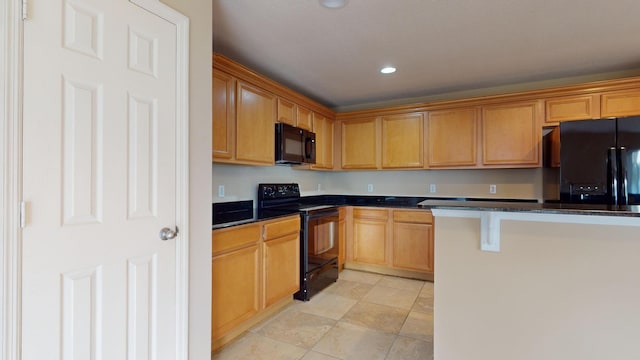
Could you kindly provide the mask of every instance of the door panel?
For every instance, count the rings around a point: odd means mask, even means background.
[[[159,240],[158,233],[161,228],[176,226],[176,212],[176,26],[125,0],[72,0],[60,1],[38,0],[30,3],[32,17],[24,23],[24,57],[23,196],[28,205],[28,223],[23,232],[22,359],[176,359],[176,242]]]

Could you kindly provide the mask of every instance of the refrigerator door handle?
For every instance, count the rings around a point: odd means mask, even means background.
[[[627,178],[627,176],[624,161],[626,157],[626,153],[627,149],[623,146],[621,146],[617,154],[617,163],[619,174],[618,172],[619,190],[620,190],[619,195],[619,205],[627,205],[628,203]]]
[[[618,177],[618,162],[617,149],[614,147],[609,147],[607,156],[608,184],[608,192],[611,200],[610,203],[612,205],[618,205],[618,185],[617,181]]]

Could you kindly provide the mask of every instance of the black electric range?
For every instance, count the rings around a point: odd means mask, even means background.
[[[328,204],[309,204],[301,201],[299,184],[292,183],[288,184],[258,184],[258,217],[266,217],[298,212],[301,217],[300,242],[300,290],[293,295],[298,300],[308,301],[314,295],[338,279],[338,253],[339,249],[338,232],[339,215],[337,206]]]

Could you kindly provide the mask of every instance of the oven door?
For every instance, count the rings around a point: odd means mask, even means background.
[[[339,234],[338,230],[339,220],[338,210],[334,208],[326,210],[316,211],[310,214],[308,219],[306,236],[307,240],[307,261],[308,267],[307,272],[311,272],[315,269],[320,268],[338,258],[338,254],[339,244],[338,238]]]

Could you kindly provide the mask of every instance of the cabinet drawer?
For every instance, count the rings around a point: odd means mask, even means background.
[[[354,208],[353,213],[353,218],[362,218],[377,219],[386,221],[388,217],[388,210],[384,209],[359,208]]]
[[[280,237],[289,234],[295,233],[300,231],[300,220],[299,215],[291,218],[283,220],[268,223],[264,225],[264,239],[268,240]]]
[[[261,226],[258,224],[251,224],[249,225],[244,225],[227,229],[220,229],[212,232],[212,247],[213,255],[226,251],[256,243],[260,240],[261,232]]]
[[[417,223],[423,223],[427,224],[433,222],[433,217],[431,211],[411,211],[395,210],[393,216],[394,222]]]

